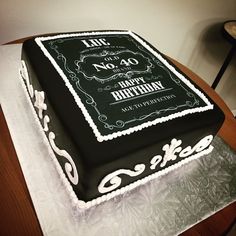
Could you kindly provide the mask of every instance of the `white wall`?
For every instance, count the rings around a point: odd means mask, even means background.
[[[176,59],[191,69],[211,85],[227,53],[230,48],[230,44],[221,37],[218,24],[230,19],[236,19],[236,0],[230,0],[142,0],[109,0],[39,0],[1,0],[0,5],[0,44],[19,38],[41,33],[103,29],[129,29],[141,35],[155,46],[161,51]],[[236,54],[235,56],[216,90],[221,96],[232,110],[236,110]]]

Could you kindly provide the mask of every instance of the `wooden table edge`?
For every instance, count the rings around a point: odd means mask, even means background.
[[[168,58],[181,70],[191,79],[201,88],[205,91],[208,96],[219,106],[224,113],[225,115],[225,120],[221,128],[218,133],[219,136],[234,150],[236,150],[236,119],[234,117],[232,113],[221,97],[202,79],[196,74],[192,71],[180,63],[175,60],[171,58]]]
[[[0,200],[0,235],[34,235],[36,236],[43,235],[37,215],[28,189],[25,180],[13,143],[11,137],[9,129],[0,104]]]

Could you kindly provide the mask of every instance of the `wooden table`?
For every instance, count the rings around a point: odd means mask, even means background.
[[[33,206],[17,157],[2,110],[0,109],[0,235],[35,235],[33,236],[43,235]],[[231,112],[222,99],[218,96],[214,90],[195,74],[184,66],[172,59],[171,59],[175,64],[203,89],[221,108],[224,112],[226,117],[223,125],[219,132],[219,136],[235,150],[236,150],[236,121]],[[236,218],[236,202],[235,202],[219,212],[181,234],[186,236],[189,235],[195,236],[204,235],[221,235],[228,230]],[[13,43],[23,42],[22,40],[18,40]]]

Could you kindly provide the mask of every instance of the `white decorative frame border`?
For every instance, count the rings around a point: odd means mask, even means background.
[[[35,38],[35,41],[40,48],[44,54],[50,61],[64,81],[66,86],[69,90],[74,98],[75,102],[81,110],[85,118],[89,124],[93,131],[98,141],[100,142],[114,139],[123,135],[128,135],[132,133],[157,124],[190,114],[198,112],[202,112],[213,109],[213,106],[204,94],[200,91],[188,80],[171,65],[158,53],[154,50],[139,37],[131,31],[99,31],[95,32],[88,32],[78,33],[62,34],[51,36],[39,37]],[[169,115],[165,117],[158,118],[152,121],[149,121],[142,124],[122,131],[114,132],[110,134],[106,135],[102,135],[99,131],[91,116],[89,114],[86,108],[82,102],[80,98],[73,88],[63,71],[45,47],[42,42],[48,40],[64,38],[71,37],[82,36],[111,35],[113,34],[125,35],[129,35],[132,37],[147,49],[183,82],[201,98],[206,104],[206,106],[189,109]]]

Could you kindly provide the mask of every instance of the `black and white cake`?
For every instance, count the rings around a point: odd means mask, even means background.
[[[20,73],[34,110],[35,116],[42,131],[47,138],[47,142],[53,152],[52,156],[57,169],[69,192],[75,206],[79,208],[88,208],[128,191],[188,162],[212,151],[211,142],[224,121],[224,115],[214,102],[196,85],[157,50],[139,36],[129,31],[95,31],[52,35],[33,38],[24,42],[22,53],[22,67]]]

